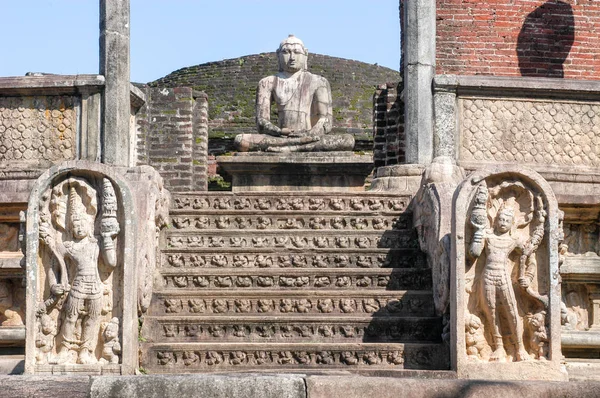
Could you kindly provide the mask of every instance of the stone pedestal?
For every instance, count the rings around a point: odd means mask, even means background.
[[[418,164],[401,164],[398,165],[379,167],[371,185],[371,191],[384,192],[392,192],[400,194],[407,193],[413,195],[418,191],[420,187],[425,166]]]
[[[224,172],[232,176],[232,192],[238,192],[307,191],[332,192],[354,192],[363,190],[365,179],[370,173],[373,167],[372,155],[357,155],[351,152],[315,152],[313,153],[293,153],[289,154],[271,153],[238,153],[234,156],[222,156],[217,158],[218,164]]]

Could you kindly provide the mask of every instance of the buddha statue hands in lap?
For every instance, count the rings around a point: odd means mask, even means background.
[[[332,106],[331,91],[328,81],[324,78],[306,71],[308,53],[302,41],[291,34],[286,40],[282,41],[277,51],[279,71],[276,75],[264,78],[259,82],[256,99],[256,120],[259,134],[240,134],[234,139],[238,151],[297,152],[328,151],[345,151],[352,150],[354,145],[354,137],[348,134],[328,134],[332,127]],[[270,119],[272,102],[278,106],[278,125],[273,124]]]

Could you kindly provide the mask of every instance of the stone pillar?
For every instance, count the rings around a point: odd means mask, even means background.
[[[589,297],[591,303],[592,311],[592,322],[590,326],[590,330],[596,331],[600,331],[600,290],[597,286],[593,286],[587,285],[590,290]]]
[[[457,108],[456,103],[457,99],[456,92],[452,90],[440,90],[435,92],[434,99],[434,112],[435,116],[434,133],[434,157],[443,157],[450,158],[455,162],[457,151]]]
[[[100,0],[100,74],[104,75],[106,80],[103,102],[102,139],[102,162],[122,166],[131,166],[133,161],[130,157],[130,53],[130,9],[129,0]]]
[[[406,163],[429,164],[433,157],[433,102],[432,83],[435,72],[436,0],[403,0],[402,7],[404,6],[402,26],[404,38],[402,41],[403,45],[405,117],[406,151]]]

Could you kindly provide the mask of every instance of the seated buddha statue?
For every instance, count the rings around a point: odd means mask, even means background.
[[[258,85],[256,100],[256,117],[258,134],[241,134],[236,136],[235,141],[236,148],[242,152],[254,151],[277,152],[349,151],[354,148],[354,137],[349,134],[329,134],[332,128],[332,98],[329,82],[323,77],[307,72],[307,62],[308,52],[302,41],[290,34],[280,45],[277,51],[279,71],[276,75],[263,78]],[[276,126],[270,119],[272,103],[277,105],[278,119]]]

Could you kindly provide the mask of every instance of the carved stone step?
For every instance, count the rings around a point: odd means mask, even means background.
[[[257,232],[250,234],[245,231],[228,231],[214,230],[200,234],[194,231],[183,231],[169,230],[166,234],[166,244],[163,249],[180,248],[204,248],[218,251],[238,248],[303,250],[324,248],[363,249],[387,248],[389,249],[418,248],[418,242],[416,236],[410,231],[386,231],[382,232],[354,231],[324,231],[318,232],[301,230],[297,231],[265,232]]]
[[[291,290],[302,289],[337,290],[362,289],[407,290],[416,290],[431,289],[431,269],[408,269],[404,268],[384,269],[343,269],[240,269],[162,269],[160,273],[162,278],[162,284],[155,284],[156,289],[190,289],[194,290],[215,288],[220,289],[262,289],[266,290],[281,289]]]
[[[370,315],[375,313],[379,316],[391,315],[404,316],[433,316],[434,312],[432,291],[367,291],[363,290],[329,291],[266,291],[262,292],[252,291],[243,291],[203,290],[197,291],[172,290],[155,292],[148,315],[162,316],[169,315],[202,316],[206,314],[227,317],[240,314],[249,315],[253,314],[277,316],[281,315],[302,317],[308,315],[326,317],[342,314],[363,314]]]
[[[378,215],[366,214],[346,216],[342,215],[320,215],[297,213],[285,215],[277,214],[273,215],[261,214],[263,215],[234,213],[223,215],[216,214],[196,215],[171,215],[171,221],[174,229],[184,231],[193,231],[210,234],[211,230],[224,231],[289,231],[299,230],[330,231],[359,230],[366,231],[405,230],[412,228],[412,214]]]
[[[388,316],[382,317],[348,316],[313,317],[265,316],[244,316],[239,315],[229,318],[208,316],[200,317],[146,317],[141,335],[150,342],[172,343],[183,342],[277,342],[288,343],[292,342],[349,343],[372,342],[441,342],[442,324],[441,317],[431,317],[427,318]]]
[[[177,373],[239,371],[272,369],[276,371],[281,371],[287,368],[300,368],[304,370],[335,369],[351,371],[356,370],[434,369],[448,369],[448,350],[442,344],[396,343],[327,344],[292,344],[270,343],[223,344],[193,343],[163,344],[142,343],[142,351],[141,366],[150,373]]]
[[[401,196],[390,194],[358,193],[350,195],[345,194],[308,192],[304,193],[265,192],[253,194],[239,194],[196,192],[198,193],[181,193],[172,195],[171,210],[175,215],[179,211],[183,212],[222,211],[251,211],[255,214],[263,211],[292,212],[306,211],[326,213],[391,212],[405,212],[411,200],[411,196]]]
[[[238,250],[234,253],[222,251],[217,254],[207,254],[198,250],[192,251],[174,250],[162,251],[161,264],[164,269],[203,268],[234,268],[238,269],[293,268],[388,268],[396,267],[403,268],[424,268],[426,263],[423,253],[416,249],[376,249],[368,251],[361,250],[333,249],[296,253],[291,253],[286,250],[273,251],[259,250]]]

